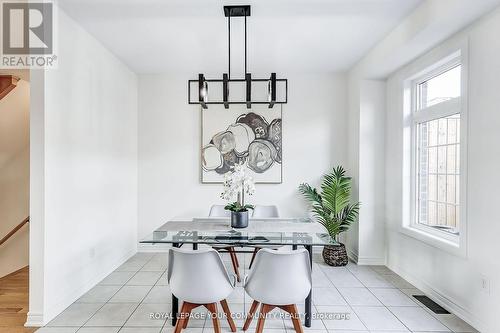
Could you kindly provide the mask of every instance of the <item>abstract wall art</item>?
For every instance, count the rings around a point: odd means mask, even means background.
[[[282,110],[280,105],[270,109],[265,105],[248,108],[244,106],[232,106],[227,110],[222,106],[212,106],[208,109],[202,110],[202,136],[201,159],[201,183],[222,183],[225,174],[233,168],[235,164],[245,164],[248,168],[252,177],[256,183],[282,183]]]

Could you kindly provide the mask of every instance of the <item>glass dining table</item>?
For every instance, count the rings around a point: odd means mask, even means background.
[[[142,239],[139,243],[146,244],[170,244],[174,247],[179,247],[187,244],[191,245],[193,249],[197,249],[199,244],[214,245],[227,245],[235,248],[237,253],[248,253],[253,251],[244,250],[245,247],[291,246],[294,250],[300,246],[305,248],[309,253],[309,259],[312,268],[312,250],[314,246],[336,245],[336,243],[325,231],[322,225],[307,218],[280,218],[250,219],[248,227],[243,229],[231,229],[230,220],[222,218],[194,218],[192,219],[176,219],[167,222],[151,234]],[[311,327],[312,304],[312,289],[305,301],[305,327]],[[178,299],[172,294],[172,325],[175,325],[178,314]]]

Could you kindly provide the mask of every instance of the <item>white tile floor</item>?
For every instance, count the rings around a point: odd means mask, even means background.
[[[313,310],[315,314],[311,328],[305,328],[305,333],[395,333],[412,332],[416,333],[441,332],[467,333],[478,332],[454,315],[436,315],[410,296],[423,293],[384,266],[358,266],[351,263],[345,267],[336,268],[325,265],[320,256],[315,254],[313,272]],[[42,333],[173,333],[173,328],[165,316],[171,309],[171,295],[166,279],[167,255],[163,253],[139,253],[126,262],[44,327],[35,332]],[[241,317],[246,314],[252,301],[240,285],[228,299],[231,311],[239,316],[235,321],[240,332],[243,324]],[[266,320],[264,332],[269,333],[294,333],[292,322],[277,315],[276,318]],[[195,311],[202,315],[200,319],[191,319],[185,333],[208,333],[213,332],[212,320],[203,318],[206,311],[200,308]],[[240,266],[242,276],[249,272],[242,267],[248,267],[250,255],[239,254]],[[230,332],[227,322],[221,321],[223,333]],[[225,254],[224,259],[228,270],[232,270],[229,258]],[[254,320],[248,332],[253,332],[256,324]],[[158,314],[159,318],[150,318],[153,313]],[[303,311],[304,307],[300,305],[298,310]]]

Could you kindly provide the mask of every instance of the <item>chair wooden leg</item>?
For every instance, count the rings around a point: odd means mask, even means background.
[[[186,314],[187,314],[185,318],[184,324],[182,328],[182,329],[186,329],[188,325],[190,318],[191,313],[193,309],[199,306],[200,305],[194,304],[192,304],[192,306],[186,310]],[[192,303],[187,303],[190,304]]]
[[[251,323],[259,305],[259,302],[254,300],[252,304],[246,319],[244,325],[243,329],[244,331],[248,330],[249,327]]]
[[[220,323],[218,318],[217,315],[217,304],[215,303],[211,303],[209,304],[205,304],[205,306],[211,314],[212,319],[215,333],[221,333]]]
[[[196,304],[187,302],[184,302],[187,304],[187,308],[185,314],[184,313],[185,319],[184,324],[182,328],[184,329],[187,328],[188,323],[190,319],[191,311],[200,306],[200,304]]]
[[[192,309],[186,309],[186,311],[185,313],[181,311],[182,314],[185,318],[183,322],[183,324],[182,329],[186,329],[188,325]]]
[[[297,333],[303,333],[303,329],[301,324],[300,317],[298,310],[295,304],[291,304],[291,305],[280,306],[281,309],[289,313],[291,317],[294,328],[296,332]]]
[[[189,321],[189,316],[185,319],[182,329],[186,329],[188,325]]]
[[[181,308],[177,322],[175,328],[174,333],[180,333],[182,329],[186,328],[187,324],[188,323],[190,314],[193,309],[199,306],[198,304],[188,303],[190,302],[184,302]]]
[[[257,324],[256,333],[262,333],[264,328],[265,319],[268,313],[272,311],[275,307],[274,305],[262,304],[261,309],[259,315],[258,323]]]
[[[240,267],[238,258],[235,250],[234,247],[231,247],[230,250],[234,256],[236,264],[236,266],[239,268]]]
[[[241,281],[238,267],[236,260],[237,262],[236,254],[234,253],[234,249],[233,251],[229,250],[230,255],[231,257],[233,268],[237,277],[237,281],[239,282]]]
[[[223,310],[226,316],[227,320],[232,332],[236,332],[236,326],[232,317],[232,315],[226,300],[223,300],[220,302]]]
[[[251,260],[249,266],[249,270],[252,267],[255,257],[260,248],[256,248],[258,247],[254,248],[254,252],[253,252]]]

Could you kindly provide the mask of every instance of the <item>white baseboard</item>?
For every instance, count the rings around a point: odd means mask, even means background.
[[[430,298],[451,313],[454,314],[481,332],[494,332],[491,330],[487,330],[486,327],[478,318],[458,304],[453,298],[446,295],[441,291],[434,288],[428,283],[414,276],[413,274],[409,273],[400,267],[395,265],[389,265],[388,263],[387,267],[407,281],[426,294]]]
[[[346,247],[348,258],[352,261],[356,263],[358,262],[358,253],[355,251],[351,249]]]
[[[138,246],[138,252],[144,252],[148,253],[155,252],[167,252],[169,248],[173,247],[172,246],[171,244],[162,243],[153,244],[149,244],[139,243]]]
[[[26,327],[40,327],[44,325],[43,318],[43,314],[41,313],[36,313],[28,312],[27,316],[27,320],[25,324],[23,325]]]
[[[386,265],[386,261],[385,258],[373,257],[358,257],[357,265],[367,265],[378,266],[382,265],[382,266]]]
[[[359,256],[357,252],[351,249],[347,248],[348,258],[352,261],[359,265],[386,265],[386,260],[385,258],[375,257],[365,257]]]
[[[28,319],[25,326],[41,326],[45,325],[63,311],[85,293],[96,285],[108,275],[136,253],[137,252],[136,248],[126,251],[126,254],[117,259],[108,271],[103,271],[89,279],[83,284],[76,289],[61,296],[54,306],[49,309],[44,309],[44,313],[36,313],[32,315],[28,314]]]

